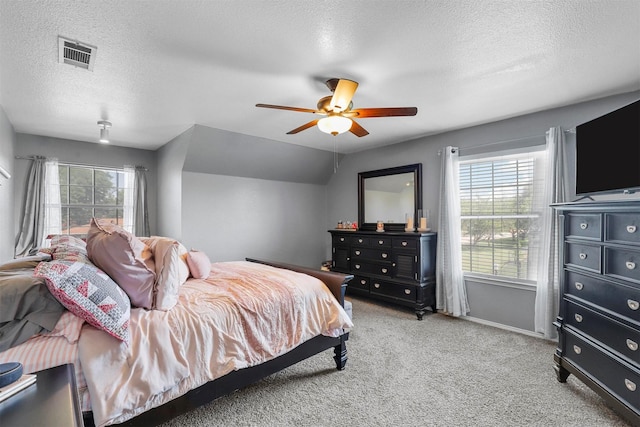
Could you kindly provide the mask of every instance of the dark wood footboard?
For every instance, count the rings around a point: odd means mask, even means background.
[[[344,274],[335,272],[319,270],[285,263],[246,258],[246,261],[259,263],[298,272],[304,273],[317,278],[324,282],[342,306],[344,306],[344,300],[347,284],[354,276],[350,274]]]
[[[118,425],[123,426],[157,426],[171,419],[256,382],[312,356],[330,349],[334,349],[334,359],[338,370],[344,370],[347,358],[346,342],[350,334],[346,333],[338,337],[330,337],[319,335],[305,342],[283,355],[259,365],[231,372],[219,378],[190,391],[184,395],[160,406],[143,413],[134,418]],[[344,306],[344,296],[347,282],[352,279],[352,275],[317,270],[289,264],[251,259],[247,258],[247,261],[260,263],[307,274],[318,278],[323,281],[340,303]],[[85,426],[94,426],[93,416],[91,412],[83,413]]]

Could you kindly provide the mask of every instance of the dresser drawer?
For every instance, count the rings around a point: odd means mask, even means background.
[[[640,251],[628,250],[606,247],[605,250],[605,264],[604,275],[621,278],[632,281],[637,284],[640,284]]]
[[[419,242],[415,239],[393,238],[392,240],[392,244],[393,248],[403,249],[407,249],[416,250]]]
[[[640,214],[636,213],[607,213],[605,216],[605,241],[610,242],[623,243],[636,245],[640,245]]]
[[[378,237],[371,237],[370,242],[371,247],[384,248],[390,248],[391,246],[392,238],[387,236],[380,236]]]
[[[366,236],[352,236],[350,240],[351,243],[355,248],[356,246],[360,247],[368,247],[370,244],[370,238]]]
[[[565,294],[571,295],[633,320],[640,323],[640,288],[620,284],[570,271],[565,271]]]
[[[353,279],[348,282],[348,290],[356,290],[365,292],[369,293],[370,278],[363,276],[355,275]]]
[[[332,243],[334,247],[337,246],[348,246],[350,237],[342,235],[337,235],[332,237]]]
[[[565,329],[565,341],[564,357],[609,391],[626,405],[640,412],[640,376],[638,372],[610,357],[598,348]]]
[[[391,252],[387,249],[353,247],[352,252],[352,260],[356,261],[366,259],[380,261],[391,261]]]
[[[384,276],[391,277],[392,273],[392,268],[391,263],[381,262],[368,262],[364,261],[352,260],[351,265],[353,271],[357,274],[371,274],[379,276]]]
[[[601,246],[597,245],[592,245],[577,243],[567,243],[565,245],[565,263],[571,265],[584,269],[598,273],[601,271]]]
[[[579,213],[570,213],[565,216],[566,223],[565,221],[565,237],[595,240],[600,241],[601,235],[601,214]]]
[[[414,286],[387,282],[373,279],[370,286],[370,293],[402,300],[414,303],[416,300],[416,287]]]
[[[611,319],[585,307],[565,300],[567,305],[565,323],[575,328],[597,340],[614,350],[635,364],[640,365],[640,330],[634,329],[615,320]]]

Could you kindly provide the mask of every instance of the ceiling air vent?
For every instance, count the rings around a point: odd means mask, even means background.
[[[59,62],[64,63],[92,71],[94,63],[97,47],[82,43],[62,37],[59,37]]]

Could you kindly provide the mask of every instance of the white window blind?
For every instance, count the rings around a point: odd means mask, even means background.
[[[59,176],[61,211],[61,233],[85,237],[90,225],[91,217],[105,219],[124,228],[131,227],[131,224],[124,224],[125,196],[126,185],[132,182],[126,179],[123,169],[114,169],[76,165],[69,165],[62,164],[58,166]]]
[[[537,253],[534,249],[538,243],[538,221],[542,207],[539,197],[543,189],[542,157],[544,152],[527,153],[488,157],[460,162],[459,175],[460,180],[462,259],[463,271],[528,281],[536,281],[536,265],[530,254]]]

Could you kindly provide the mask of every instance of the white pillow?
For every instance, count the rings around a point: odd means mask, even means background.
[[[177,303],[179,288],[189,277],[189,269],[186,261],[187,249],[178,241],[170,238],[157,236],[153,236],[148,238],[139,238],[150,247],[154,257],[156,277],[154,292],[154,296],[153,309],[166,311],[170,309]]]

